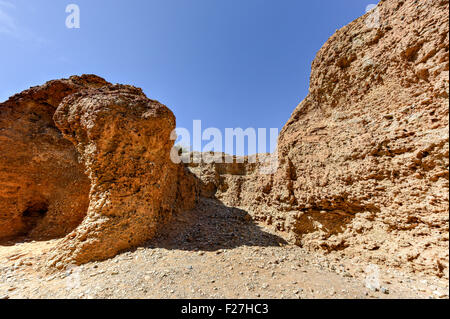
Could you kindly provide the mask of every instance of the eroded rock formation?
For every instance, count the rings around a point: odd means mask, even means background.
[[[79,77],[75,76],[65,80],[50,81],[44,85],[32,88],[14,96],[0,105],[0,239],[22,235],[35,239],[51,238],[64,236],[75,228],[85,216],[88,204],[89,181],[84,172],[83,166],[78,163],[76,150],[70,142],[64,138],[53,122],[52,117],[61,100],[68,95],[90,87],[94,88],[109,84],[104,80],[92,74]]]
[[[173,144],[169,137],[175,126],[175,117],[167,107],[146,97],[140,89],[131,86],[115,85],[96,89],[86,90],[72,95],[64,99],[54,115],[55,122],[65,137],[74,144],[85,166],[91,185],[87,215],[79,227],[65,238],[52,257],[52,264],[63,265],[70,263],[78,264],[94,260],[101,260],[113,256],[120,251],[142,243],[154,236],[158,229],[170,219],[173,213],[193,208],[196,198],[194,179],[186,174],[184,166],[174,164],[170,159],[170,151]]]
[[[449,1],[380,1],[376,9],[336,32],[319,51],[312,65],[309,94],[295,110],[280,134],[278,146],[279,168],[275,174],[261,175],[257,169],[242,169],[242,174],[231,174],[215,165],[207,164],[191,168],[225,204],[239,206],[252,212],[254,217],[291,233],[299,245],[339,256],[343,254],[365,262],[370,262],[448,277],[449,221],[449,137],[448,133],[449,63]]]
[[[176,165],[170,159],[170,151],[173,144],[169,137],[175,126],[175,117],[167,107],[146,97],[141,90],[130,86],[112,85],[99,77],[90,75],[48,82],[42,86],[32,88],[14,96],[0,106],[0,239],[10,239],[23,236],[29,239],[44,239],[65,237],[51,258],[50,264],[63,267],[70,263],[80,263],[108,258],[120,251],[142,243],[152,237],[158,229],[170,219],[173,213],[194,208],[197,198],[197,182],[183,165]]]
[[[265,171],[265,164],[244,162],[231,164],[192,164],[189,168],[198,178],[192,177],[183,167],[170,161],[170,133],[175,126],[175,117],[166,107],[147,98],[141,90],[130,86],[112,85],[95,76],[72,77],[68,80],[53,81],[15,96],[0,106],[0,237],[23,235],[47,237],[66,236],[53,254],[50,264],[58,266],[103,259],[150,239],[170,218],[173,213],[194,207],[198,190],[204,197],[216,197],[229,206],[244,208],[255,218],[293,235],[291,240],[304,247],[338,256],[344,255],[359,261],[448,277],[449,219],[449,112],[449,28],[448,1],[385,0],[369,13],[336,32],[319,51],[313,63],[309,94],[297,107],[280,134],[277,152],[274,157],[278,169]]]

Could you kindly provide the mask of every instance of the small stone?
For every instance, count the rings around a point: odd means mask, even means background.
[[[389,294],[390,292],[388,288],[384,287],[382,287],[381,290],[382,293],[385,294]]]
[[[447,295],[443,293],[437,290],[436,289],[433,293],[436,297],[441,298],[447,297],[445,296]]]
[[[347,272],[344,272],[343,275],[343,277],[350,278],[354,277],[349,273]]]

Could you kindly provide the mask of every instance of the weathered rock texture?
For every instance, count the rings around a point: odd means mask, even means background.
[[[239,206],[252,212],[255,217],[274,225],[279,229],[291,232],[299,245],[333,254],[350,256],[358,260],[448,277],[449,221],[449,145],[448,141],[449,99],[449,2],[440,0],[430,1],[404,1],[391,0],[380,2],[376,9],[336,32],[321,49],[313,63],[309,94],[295,110],[280,134],[278,148],[279,168],[275,174],[261,175],[257,169],[241,167],[237,175],[221,166],[210,164],[193,167],[192,171],[209,186],[207,190],[229,205]]]
[[[85,216],[88,204],[89,181],[84,172],[83,166],[78,163],[76,150],[68,140],[64,139],[54,123],[52,117],[58,105],[65,96],[89,87],[93,88],[107,85],[106,81],[96,76],[88,75],[80,77],[75,76],[65,80],[51,81],[42,86],[32,88],[14,96],[0,105],[0,239],[22,235],[37,239],[43,239],[63,236],[73,230]]]
[[[68,79],[51,81],[42,86],[32,88],[14,96],[0,106],[0,240],[23,236],[32,239],[46,239],[66,236],[52,256],[51,264],[62,266],[72,263],[80,263],[108,258],[120,251],[142,243],[154,236],[157,230],[169,220],[173,213],[193,208],[197,199],[197,184],[193,176],[183,166],[172,163],[169,156],[173,142],[169,137],[175,126],[175,117],[169,109],[156,101],[149,100],[140,89],[129,86],[112,85],[99,77],[90,74]]]
[[[449,23],[449,1],[381,0],[376,9],[336,32],[321,49],[313,63],[309,94],[295,110],[280,134],[277,156],[279,166],[273,173],[261,164],[244,163],[191,165],[190,169],[200,180],[195,179],[181,166],[170,161],[170,133],[175,126],[175,117],[166,107],[145,97],[141,90],[130,86],[112,85],[95,76],[72,77],[68,80],[53,81],[15,96],[0,106],[0,237],[23,235],[45,237],[66,236],[52,256],[51,264],[59,266],[108,258],[120,251],[139,244],[152,237],[170,218],[172,213],[193,208],[198,188],[202,196],[218,198],[228,205],[246,209],[257,219],[289,232],[296,244],[339,256],[344,255],[360,261],[448,277],[449,221],[449,123]]]
[[[54,120],[64,136],[74,144],[84,164],[91,184],[87,214],[81,225],[64,239],[52,257],[52,264],[83,263],[93,260],[101,260],[113,256],[120,251],[142,243],[154,236],[158,229],[170,219],[173,213],[193,208],[196,198],[194,179],[186,174],[184,166],[174,164],[170,159],[170,151],[173,144],[169,137],[175,126],[175,117],[167,107],[146,97],[140,89],[130,86],[114,85],[96,89],[85,90],[65,98],[59,106],[54,116]]]

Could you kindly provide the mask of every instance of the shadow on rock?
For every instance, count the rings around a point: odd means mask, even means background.
[[[216,199],[205,198],[201,198],[195,209],[176,216],[174,221],[158,234],[159,235],[145,245],[149,248],[163,247],[167,249],[215,251],[221,249],[229,249],[244,246],[258,246],[262,247],[275,246],[279,246],[287,242],[280,237],[266,232],[253,222],[249,213],[241,209],[226,206]]]

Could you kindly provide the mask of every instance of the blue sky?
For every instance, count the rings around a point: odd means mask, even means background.
[[[10,95],[52,79],[67,77],[74,74],[94,73],[113,83],[131,84],[142,88],[148,97],[164,103],[176,114],[178,127],[192,128],[193,119],[201,119],[203,128],[216,127],[222,130],[227,127],[282,128],[295,107],[307,95],[311,63],[318,50],[335,31],[365,13],[366,6],[376,0],[320,0],[312,1],[290,0],[74,0],[0,0],[0,101],[6,100]],[[81,29],[66,29],[66,6],[71,3],[78,4],[81,12]]]

